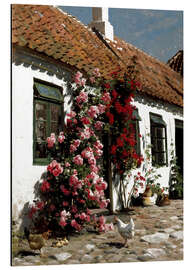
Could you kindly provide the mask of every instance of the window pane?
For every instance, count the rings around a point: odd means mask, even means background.
[[[164,144],[165,140],[166,139],[157,139],[157,150],[158,152],[162,152],[165,151],[165,142]]]
[[[36,121],[35,126],[36,139],[40,144],[43,141],[45,141],[47,137],[46,134],[46,121]]]
[[[46,108],[47,108],[46,104],[40,103],[41,102],[36,102],[35,107],[35,119],[38,120],[46,120]]]
[[[35,147],[35,158],[46,158],[46,145],[43,141],[43,143],[36,142]]]
[[[57,121],[58,123],[59,119],[59,115],[60,109],[59,111],[60,107],[54,104],[51,104],[51,121]]]
[[[153,150],[156,151],[157,151],[157,142],[156,138],[153,137],[151,141],[152,147]]]
[[[51,122],[51,133],[59,134],[57,133],[59,133],[59,127],[58,122]]]
[[[157,128],[157,136],[158,138],[162,138],[165,137],[165,129],[161,127],[159,128]]]
[[[152,125],[151,130],[151,136],[156,137],[157,133],[156,132],[156,127],[153,127]]]
[[[162,165],[160,164],[166,164],[166,153],[159,153],[158,160],[158,164]]]

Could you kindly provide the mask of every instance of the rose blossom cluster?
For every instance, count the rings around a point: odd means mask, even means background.
[[[70,212],[66,212],[66,210],[62,210],[64,211],[61,211],[60,215],[60,219],[59,224],[62,228],[63,227],[67,225],[67,222],[66,222],[68,218],[72,217],[71,216]]]
[[[70,153],[72,153],[76,151],[77,151],[77,149],[79,146],[81,142],[79,139],[74,140],[73,142],[70,146]]]
[[[48,165],[47,170],[51,173],[56,177],[57,176],[63,172],[63,167],[55,160],[54,160]]]
[[[97,77],[98,79],[101,75],[99,71],[99,68],[95,68],[92,73],[92,76],[89,78],[91,83],[94,83],[96,80]]]
[[[88,95],[85,91],[81,91],[79,95],[79,96],[76,97],[76,101],[78,104],[79,106],[82,102],[83,103],[88,101]]]
[[[97,118],[100,112],[99,111],[99,110],[97,106],[90,106],[89,110],[87,112],[88,116],[93,119],[93,118]]]
[[[71,194],[76,195],[77,195],[77,189],[81,189],[82,187],[82,181],[78,179],[77,172],[75,169],[74,172],[70,177],[69,180],[69,184],[72,189],[73,189],[73,193]]]
[[[90,137],[95,135],[93,130],[89,127],[86,126],[84,129],[79,129],[79,136],[81,140],[90,139]]]
[[[73,162],[77,165],[83,165],[83,160],[81,156],[82,155],[77,155],[73,158]]]
[[[48,148],[52,148],[54,145],[56,141],[55,133],[51,133],[50,137],[47,138],[47,146]]]
[[[77,124],[77,119],[75,118],[76,116],[76,112],[72,111],[66,114],[67,118],[66,123],[67,121],[67,125],[76,124]]]
[[[98,217],[98,219],[95,215],[93,218],[93,220],[95,223],[97,227],[99,232],[103,232],[110,231],[114,230],[114,226],[113,223],[107,224],[106,221],[105,217],[103,216]]]
[[[64,132],[60,132],[58,137],[58,141],[59,143],[63,143],[65,139]]]
[[[89,165],[96,165],[96,160],[95,158],[93,149],[90,147],[85,148],[81,153],[81,156],[88,161]]]
[[[50,185],[48,181],[44,180],[43,181],[40,188],[42,192],[45,192],[50,190]]]
[[[101,130],[104,124],[104,123],[100,121],[96,121],[96,124],[95,122],[94,126],[96,130]]]
[[[75,75],[75,80],[74,80],[76,84],[76,86],[85,86],[86,80],[86,79],[82,77],[84,75],[82,73],[78,71]]]
[[[102,101],[106,103],[109,103],[111,101],[111,97],[109,93],[110,92],[105,92],[101,98]]]

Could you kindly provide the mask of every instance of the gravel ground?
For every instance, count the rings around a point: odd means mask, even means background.
[[[43,255],[41,258],[38,251],[35,252],[30,249],[26,240],[20,239],[17,243],[17,252],[14,252],[12,263],[13,266],[20,266],[71,264],[104,263],[135,262],[146,261],[170,261],[183,260],[183,200],[172,200],[170,205],[162,207],[157,206],[145,207],[134,207],[134,211],[115,214],[123,221],[127,223],[131,214],[135,224],[135,237],[130,240],[128,248],[123,247],[123,240],[119,234],[118,234],[116,226],[114,231],[98,234],[94,232],[89,232],[85,230],[85,232],[81,234],[77,234],[70,236],[68,245],[58,248],[51,245],[57,239],[50,239],[46,242],[46,246],[42,248]],[[113,221],[113,215],[106,215],[107,222]]]

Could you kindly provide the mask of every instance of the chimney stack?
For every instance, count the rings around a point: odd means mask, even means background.
[[[95,27],[97,30],[107,38],[113,41],[114,37],[114,34],[113,27],[108,20],[108,8],[99,8],[93,7],[92,10],[92,21],[88,26],[91,28]]]

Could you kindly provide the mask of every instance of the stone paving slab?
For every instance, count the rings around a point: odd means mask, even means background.
[[[134,207],[134,211],[128,212],[122,212],[115,214],[124,222],[128,222],[130,214],[131,214],[135,224],[135,237],[130,240],[128,248],[123,247],[123,240],[119,234],[116,227],[114,231],[106,232],[108,233],[99,234],[92,232],[87,232],[75,235],[69,237],[69,244],[60,248],[52,247],[52,243],[56,239],[49,239],[46,244],[46,246],[42,249],[44,256],[40,257],[38,252],[31,251],[26,240],[22,240],[19,244],[21,250],[25,250],[25,254],[21,252],[17,254],[12,260],[12,266],[37,265],[47,265],[70,264],[104,263],[134,262],[157,261],[166,261],[183,260],[183,200],[172,200],[171,205],[163,207],[154,206],[146,207]],[[106,218],[108,222],[112,222],[114,215],[108,215]]]

